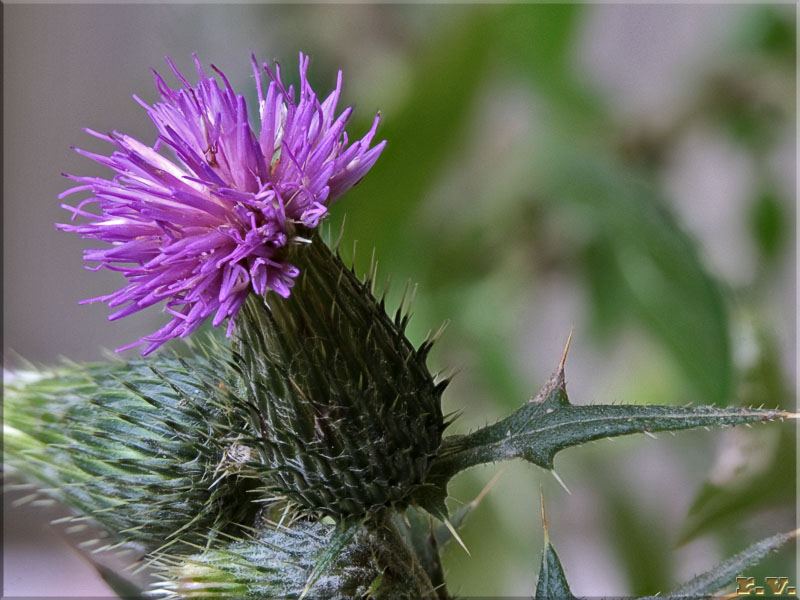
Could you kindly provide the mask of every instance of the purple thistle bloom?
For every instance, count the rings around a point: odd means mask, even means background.
[[[86,191],[93,195],[75,206],[61,205],[84,221],[78,224],[56,224],[59,229],[110,243],[111,247],[85,251],[84,258],[94,271],[103,267],[123,273],[129,284],[113,293],[82,302],[102,301],[117,309],[108,319],[118,319],[163,301],[172,318],[161,329],[119,350],[145,343],[144,356],[171,338],[188,336],[210,316],[215,327],[230,316],[227,332],[230,336],[236,315],[251,289],[261,295],[271,290],[287,298],[299,271],[286,260],[288,245],[305,241],[302,230],[316,227],[325,216],[329,205],[364,177],[385,146],[385,141],[370,148],[380,116],[362,139],[349,144],[344,128],[353,110],[349,107],[337,117],[335,113],[343,79],[339,72],[336,89],[321,103],[307,81],[308,58],[301,53],[299,102],[292,87],[284,88],[277,62],[273,70],[252,58],[258,92],[260,129],[251,126],[244,97],[236,94],[223,74],[211,65],[223,83],[207,76],[195,55],[199,82],[193,87],[169,60],[169,66],[183,87],[173,90],[155,70],[155,79],[162,101],[150,106],[133,96],[144,107],[160,134],[153,148],[121,133],[86,132],[117,146],[111,156],[76,151],[116,171],[112,179],[66,175],[79,184],[58,197]],[[97,204],[100,214],[85,211],[86,204]],[[171,159],[158,152],[162,147],[170,148]],[[262,68],[267,80],[266,89],[262,83]]]

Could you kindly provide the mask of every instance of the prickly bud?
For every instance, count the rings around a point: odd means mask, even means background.
[[[62,367],[48,372],[7,378],[5,393],[4,431],[6,460],[23,477],[46,487],[43,491],[93,519],[120,542],[134,544],[148,552],[177,540],[205,545],[218,531],[229,531],[233,523],[243,522],[254,509],[246,490],[253,486],[246,477],[247,449],[243,417],[235,411],[235,376],[230,370],[206,359],[161,358],[157,360]]]
[[[427,576],[405,546],[393,526],[385,521],[365,525],[355,520],[334,525],[326,520],[316,521],[299,520],[289,524],[260,527],[258,537],[219,546],[189,557],[162,557],[160,561],[162,582],[156,585],[163,597],[191,599],[203,598],[261,600],[265,598],[435,598],[436,594]]]
[[[443,384],[436,385],[425,364],[424,353],[415,349],[403,334],[403,315],[393,322],[372,295],[370,282],[361,282],[316,235],[310,243],[294,247],[292,261],[301,271],[289,298],[251,296],[237,318],[234,348],[254,411],[253,424],[262,434],[262,459],[272,471],[268,478],[272,489],[306,507],[334,516],[361,515],[387,505],[403,505],[412,491],[425,480],[431,459],[439,449],[444,426],[440,398]]]

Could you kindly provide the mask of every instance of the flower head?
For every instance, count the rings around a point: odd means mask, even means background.
[[[59,197],[82,191],[92,195],[75,206],[61,205],[73,214],[72,223],[56,225],[60,229],[112,244],[108,247],[85,251],[84,259],[93,271],[104,267],[122,273],[129,282],[118,291],[83,302],[103,301],[117,309],[108,319],[118,319],[163,301],[172,318],[160,329],[125,348],[145,343],[144,356],[171,338],[187,336],[211,316],[215,327],[229,317],[228,336],[232,330],[234,319],[251,290],[264,295],[269,289],[287,298],[299,271],[287,259],[288,246],[303,239],[302,230],[318,226],[331,204],[364,176],[384,149],[385,141],[370,148],[380,116],[363,138],[350,144],[344,130],[352,111],[351,107],[336,115],[342,80],[340,71],[335,90],[320,102],[306,78],[309,59],[301,53],[299,97],[282,83],[279,64],[259,66],[252,56],[259,101],[259,127],[251,125],[244,96],[235,93],[223,73],[211,65],[221,81],[207,75],[195,55],[199,81],[193,87],[168,58],[167,62],[182,86],[173,90],[157,72],[153,74],[162,100],[150,106],[133,96],[143,106],[158,130],[157,142],[151,147],[125,134],[87,132],[116,146],[110,157],[77,150],[81,154],[107,166],[117,173],[110,179],[66,175],[79,184]],[[85,209],[95,203],[97,213]]]

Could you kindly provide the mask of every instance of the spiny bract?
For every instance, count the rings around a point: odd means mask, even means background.
[[[5,454],[7,463],[46,486],[44,491],[93,519],[120,542],[131,543],[149,552],[178,540],[205,545],[220,531],[230,531],[237,524],[251,521],[255,508],[248,490],[254,487],[252,468],[247,462],[249,440],[244,419],[237,409],[235,372],[197,356],[187,359],[161,357],[157,360],[59,367],[33,381],[6,380],[4,407]]]
[[[361,282],[315,234],[309,244],[295,248],[292,260],[302,268],[293,295],[286,299],[271,300],[252,296],[244,306],[234,336],[235,362],[241,365],[249,400],[256,409],[251,415],[253,427],[261,432],[260,442],[265,463],[273,469],[268,476],[274,492],[285,495],[304,507],[334,516],[361,515],[388,505],[405,506],[412,491],[425,481],[431,459],[437,454],[445,427],[440,397],[447,382],[435,383],[424,363],[432,341],[415,350],[404,334],[406,318],[400,310],[395,321],[388,317],[381,302],[372,297],[370,281]]]

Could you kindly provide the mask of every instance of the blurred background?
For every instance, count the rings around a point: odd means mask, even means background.
[[[90,273],[81,268],[82,239],[57,232],[52,224],[68,217],[55,197],[70,185],[59,173],[108,176],[108,171],[70,151],[71,145],[106,154],[110,149],[80,129],[119,130],[152,144],[155,131],[131,94],[152,103],[157,97],[148,66],[166,73],[165,54],[190,74],[192,52],[221,68],[254,108],[256,99],[248,53],[282,62],[286,75],[295,74],[298,50],[311,54],[310,81],[321,95],[333,87],[339,67],[345,75],[344,105],[356,105],[351,134],[363,134],[377,110],[384,116],[379,136],[390,142],[371,174],[333,209],[334,231],[347,214],[343,249],[358,240],[356,263],[363,273],[373,246],[396,302],[407,279],[419,285],[409,336],[417,342],[448,318],[451,324],[428,362],[434,370],[459,370],[445,397],[447,411],[462,411],[451,432],[462,432],[502,417],[535,393],[557,365],[572,326],[576,331],[567,363],[568,390],[574,403],[706,403],[794,407],[796,386],[795,123],[796,8],[792,5],[437,5],[192,6],[5,5],[4,9],[4,353],[7,368],[29,361],[91,360],[156,328],[165,320],[158,310],[107,324],[108,307],[76,303],[121,287],[122,279],[109,272]],[[467,596],[532,595],[542,544],[538,489],[543,488],[551,537],[577,596],[655,594],[708,568],[760,538],[796,527],[796,448],[793,424],[605,440],[558,454],[555,468],[572,493],[568,495],[549,473],[528,464],[511,463],[462,532],[472,556],[450,546],[444,560],[451,593]],[[108,595],[63,528],[44,525],[60,509],[10,505],[17,497],[5,494],[5,595]],[[455,500],[470,501],[501,467],[488,465],[458,476],[450,489]],[[797,577],[794,548],[786,548],[746,574]]]

